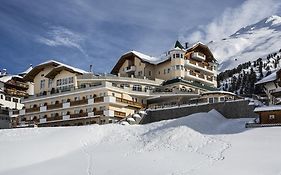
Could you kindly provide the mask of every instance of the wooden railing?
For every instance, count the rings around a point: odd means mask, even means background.
[[[34,112],[38,112],[40,109],[40,107],[32,107],[34,108],[29,108],[24,111],[27,113]]]
[[[62,108],[62,103],[59,103],[55,104],[47,105],[47,110],[55,109]]]
[[[97,97],[95,98],[94,99],[94,103],[104,102],[104,97]]]
[[[102,110],[100,111],[94,111],[94,115],[103,115],[103,111]]]
[[[140,108],[142,108],[144,106],[140,103],[131,101],[126,99],[121,99],[123,98],[116,97],[116,102],[124,103],[129,105],[130,106]]]
[[[74,106],[83,105],[88,103],[88,99],[81,99],[83,100],[72,101],[70,102],[70,106]]]
[[[49,121],[62,120],[63,119],[62,116],[54,116],[52,117],[47,117],[46,120]]]
[[[213,81],[213,78],[208,76],[207,77],[208,82],[209,81]]]
[[[204,79],[205,79],[205,76],[202,74],[198,74],[198,77]]]
[[[74,118],[87,117],[88,115],[88,113],[80,113],[78,114],[70,114],[70,118]]]
[[[115,111],[114,112],[114,116],[117,117],[125,118],[126,117],[126,113],[125,112]]]

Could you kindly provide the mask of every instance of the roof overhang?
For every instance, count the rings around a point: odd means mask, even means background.
[[[24,81],[28,81],[33,82],[34,78],[37,74],[43,70],[44,70],[45,67],[50,66],[54,66],[54,67],[59,65],[58,63],[54,62],[49,62],[45,64],[41,64],[33,68],[30,72],[26,74],[23,78]]]
[[[81,75],[82,75],[81,73],[74,70],[65,66],[60,66],[53,68],[45,77],[50,79],[54,79],[56,75],[60,73],[60,72],[64,70],[72,73],[77,73]]]

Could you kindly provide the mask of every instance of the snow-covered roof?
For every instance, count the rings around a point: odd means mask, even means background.
[[[255,83],[255,85],[262,84],[274,81],[277,79],[277,71],[272,72],[270,75],[269,75],[263,78],[259,81]]]
[[[281,105],[275,105],[271,106],[267,106],[259,107],[255,108],[254,112],[259,112],[270,111],[274,111],[281,110]]]
[[[14,77],[20,78],[24,78],[18,75],[7,75],[2,77],[1,76],[0,81],[7,83],[5,82],[8,82],[10,80]]]
[[[40,65],[36,65],[38,66],[48,64],[53,63],[60,64],[58,65],[63,66],[73,70],[73,71],[81,73],[81,74],[88,73],[87,71],[74,67],[60,62],[55,60],[48,60],[44,62],[39,64]]]
[[[225,91],[210,91],[202,93],[202,95],[215,94],[226,94],[236,96],[236,94],[231,92]]]
[[[24,75],[30,72],[33,68],[31,65],[28,69],[18,74],[20,75]]]
[[[159,58],[147,55],[137,51],[131,51],[127,53],[132,53],[144,61],[148,62],[152,64],[157,64],[163,61],[161,58]]]

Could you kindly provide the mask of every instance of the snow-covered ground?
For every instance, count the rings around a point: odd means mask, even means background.
[[[243,124],[250,119],[242,119],[228,120],[223,117],[214,110],[208,113],[204,113],[194,114],[183,118],[155,123],[146,125],[137,125],[125,126],[114,124],[100,126],[96,125],[77,127],[55,128],[37,128],[6,130],[0,130],[0,175],[45,175],[49,174],[68,175],[103,175],[152,174],[171,175],[208,174],[247,175],[251,174],[258,175],[277,175],[281,174],[281,156],[279,151],[281,147],[281,128],[267,128],[245,129]]]

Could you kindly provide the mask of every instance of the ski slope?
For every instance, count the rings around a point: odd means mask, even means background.
[[[58,128],[36,128],[5,130],[0,130],[0,175],[77,175],[108,175],[112,174],[117,175],[140,175],[144,174],[179,175],[223,174],[234,175],[250,174],[261,175],[277,175],[281,174],[281,169],[280,165],[281,159],[279,152],[281,145],[281,128],[267,128],[245,129],[243,124],[250,119],[243,119],[227,120],[213,109],[208,113],[200,113],[191,115],[183,118],[155,123],[146,125],[137,125],[125,126],[116,124]]]

